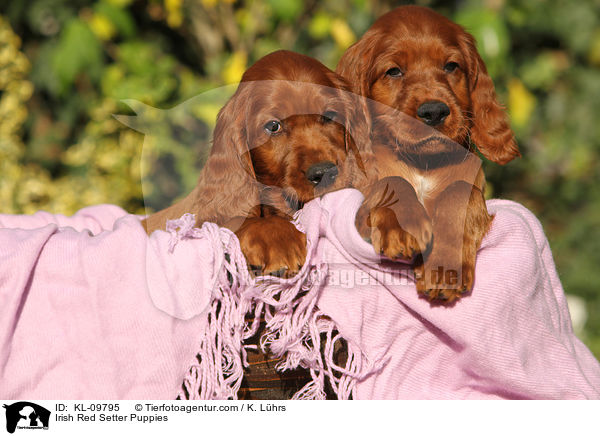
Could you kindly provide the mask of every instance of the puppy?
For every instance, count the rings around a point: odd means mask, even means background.
[[[364,237],[372,238],[376,250],[390,257],[412,258],[420,252],[425,260],[414,268],[418,292],[430,300],[453,301],[473,288],[476,252],[492,220],[487,211],[483,195],[486,179],[472,151],[474,143],[482,156],[502,165],[520,155],[504,111],[497,101],[492,81],[480,56],[476,51],[474,38],[458,25],[429,9],[416,6],[402,6],[380,17],[356,44],[347,50],[338,64],[337,72],[351,81],[355,92],[372,100],[371,108],[373,149],[380,181],[368,190],[366,200],[357,217],[357,227]],[[394,109],[424,124],[417,127],[407,119],[393,114]],[[462,146],[462,154],[448,139]]]
[[[357,103],[348,83],[340,76],[312,58],[287,51],[277,51],[262,58],[246,71],[237,90],[218,115],[210,154],[196,187],[185,199],[147,218],[144,223],[148,233],[165,228],[166,220],[177,218],[187,212],[195,213],[197,226],[207,221],[228,227],[236,233],[248,264],[256,275],[268,274],[288,277],[296,274],[306,258],[306,238],[290,221],[294,213],[313,198],[341,188],[365,186],[375,179],[366,123],[364,104]],[[243,399],[283,399],[289,396],[289,387],[295,383],[300,387],[310,381],[310,374],[303,370],[282,374],[275,373],[268,357],[259,350],[248,355],[250,366],[239,394]]]
[[[144,223],[148,233],[165,228],[166,220],[177,218],[187,211],[196,214],[196,225],[209,221],[228,227],[236,233],[245,256],[255,273],[291,276],[297,272],[305,260],[306,242],[304,234],[298,231],[290,221],[293,214],[311,199],[337,189],[365,184],[367,179],[366,169],[370,157],[364,110],[353,101],[349,86],[343,78],[312,58],[287,51],[277,51],[262,58],[246,71],[236,92],[218,114],[211,152],[194,190],[182,201],[147,218]]]

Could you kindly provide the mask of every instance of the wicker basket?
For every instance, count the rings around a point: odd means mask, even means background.
[[[275,366],[279,359],[277,359],[265,354],[261,351],[259,345],[256,350],[248,350],[248,359],[249,367],[244,370],[244,379],[238,394],[238,399],[251,400],[280,400],[289,399],[299,390],[305,385],[311,381],[311,378],[309,370],[301,368],[294,370],[282,372],[276,372]],[[256,335],[248,340],[246,344],[258,345],[259,340],[265,328],[265,323],[263,319]]]

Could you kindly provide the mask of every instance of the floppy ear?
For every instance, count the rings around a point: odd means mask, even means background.
[[[468,62],[468,76],[470,96],[472,108],[473,124],[470,131],[472,141],[486,158],[500,164],[505,164],[516,157],[520,156],[506,113],[497,100],[494,86],[483,61],[476,49],[474,38],[465,32],[461,40],[462,50]]]
[[[368,109],[367,98],[356,94],[349,94],[354,103],[350,107],[350,112],[346,122],[346,142],[349,155],[354,153],[357,165],[360,171],[356,181],[355,187],[358,187],[375,182],[378,178],[378,174],[375,156],[372,148],[371,131],[371,121],[370,110]]]
[[[204,222],[214,222],[222,226],[232,218],[249,216],[253,208],[259,204],[258,185],[255,180],[254,172],[248,150],[246,132],[246,112],[249,90],[241,84],[235,94],[219,112],[213,138],[213,146],[196,186],[188,196],[167,208],[153,214],[141,222],[149,235],[156,230],[164,230],[167,221],[181,217],[185,213],[192,213],[196,215],[196,224],[199,228]]]
[[[368,109],[367,98],[350,91],[350,87],[347,81],[335,74],[333,81],[341,94],[341,98],[345,107],[344,122],[345,134],[344,139],[348,158],[354,161],[349,163],[357,166],[353,183],[354,187],[360,187],[377,179],[377,173],[370,135],[371,118]]]
[[[210,155],[200,176],[198,184],[194,192],[194,208],[197,215],[197,223],[211,221],[222,224],[235,217],[247,217],[252,209],[259,204],[258,185],[255,179],[255,174],[249,151],[246,124],[249,91],[250,85],[242,83],[235,94],[221,110],[218,115],[213,137],[213,144]]]
[[[371,32],[367,32],[361,39],[347,49],[339,60],[336,71],[340,75],[350,83],[352,91],[369,98],[372,75],[372,66],[375,55],[377,38],[373,36]]]

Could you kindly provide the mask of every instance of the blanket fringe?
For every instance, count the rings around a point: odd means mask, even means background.
[[[167,222],[167,229],[171,234],[169,252],[173,251],[179,240],[189,238],[208,238],[215,250],[215,259],[223,259],[222,264],[216,268],[217,279],[212,294],[206,329],[200,341],[197,357],[184,380],[178,398],[187,399],[236,399],[243,379],[243,369],[248,366],[245,340],[256,334],[263,311],[266,322],[266,333],[259,339],[263,352],[268,352],[281,359],[274,369],[280,372],[300,367],[309,368],[312,380],[297,392],[292,399],[326,399],[325,386],[327,381],[339,399],[349,399],[357,382],[380,368],[385,362],[371,363],[359,349],[347,341],[347,357],[343,366],[336,364],[334,356],[334,349],[337,342],[343,339],[334,322],[317,308],[316,303],[321,289],[327,276],[327,264],[311,265],[311,248],[309,243],[307,261],[299,273],[290,280],[267,276],[254,279],[249,275],[244,257],[239,246],[239,242],[233,233],[212,223],[204,223],[201,229],[196,228],[194,215],[186,214],[177,220]],[[245,317],[252,313],[252,322],[248,323]]]
[[[205,223],[201,229],[195,228],[195,217],[191,214],[185,214],[180,219],[167,222],[167,231],[171,232],[170,250],[173,251],[179,240],[190,238],[204,238],[210,240],[214,251],[214,258],[223,260],[221,264],[215,267],[216,279],[212,294],[205,332],[200,341],[197,359],[191,366],[189,373],[184,380],[178,397],[190,399],[235,399],[243,378],[243,368],[247,363],[246,352],[243,346],[243,340],[259,328],[256,322],[248,326],[244,319],[246,314],[255,306],[250,299],[246,298],[243,291],[249,284],[238,273],[238,265],[245,262],[239,248],[239,243],[233,233],[212,223]]]

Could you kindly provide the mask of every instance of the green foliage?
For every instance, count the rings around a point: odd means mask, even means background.
[[[376,18],[396,4],[387,0],[238,0],[8,0],[0,6],[0,211],[25,214],[41,208],[68,214],[86,205],[104,202],[116,203],[133,212],[164,206],[191,189],[206,155],[211,130],[219,107],[233,88],[205,92],[238,81],[246,67],[270,51],[283,48],[311,55],[333,68],[344,50],[365,31]],[[476,37],[480,51],[495,82],[500,99],[507,105],[523,157],[503,167],[486,163],[491,195],[513,199],[526,205],[540,218],[548,235],[565,291],[585,298],[589,317],[583,337],[598,357],[600,352],[600,165],[600,0],[563,1],[473,0],[449,3],[438,0],[417,0],[462,24]],[[138,115],[117,121],[112,114]]]
[[[267,0],[267,3],[270,7],[272,11],[275,18],[278,18],[284,21],[291,22],[302,12],[303,6],[303,2],[300,0]]]
[[[58,84],[57,94],[62,95],[72,90],[72,86],[77,76],[86,70],[93,81],[97,81],[102,61],[102,51],[100,43],[86,23],[77,18],[69,21],[60,35],[57,46],[52,50],[51,66],[51,70],[57,78]]]

